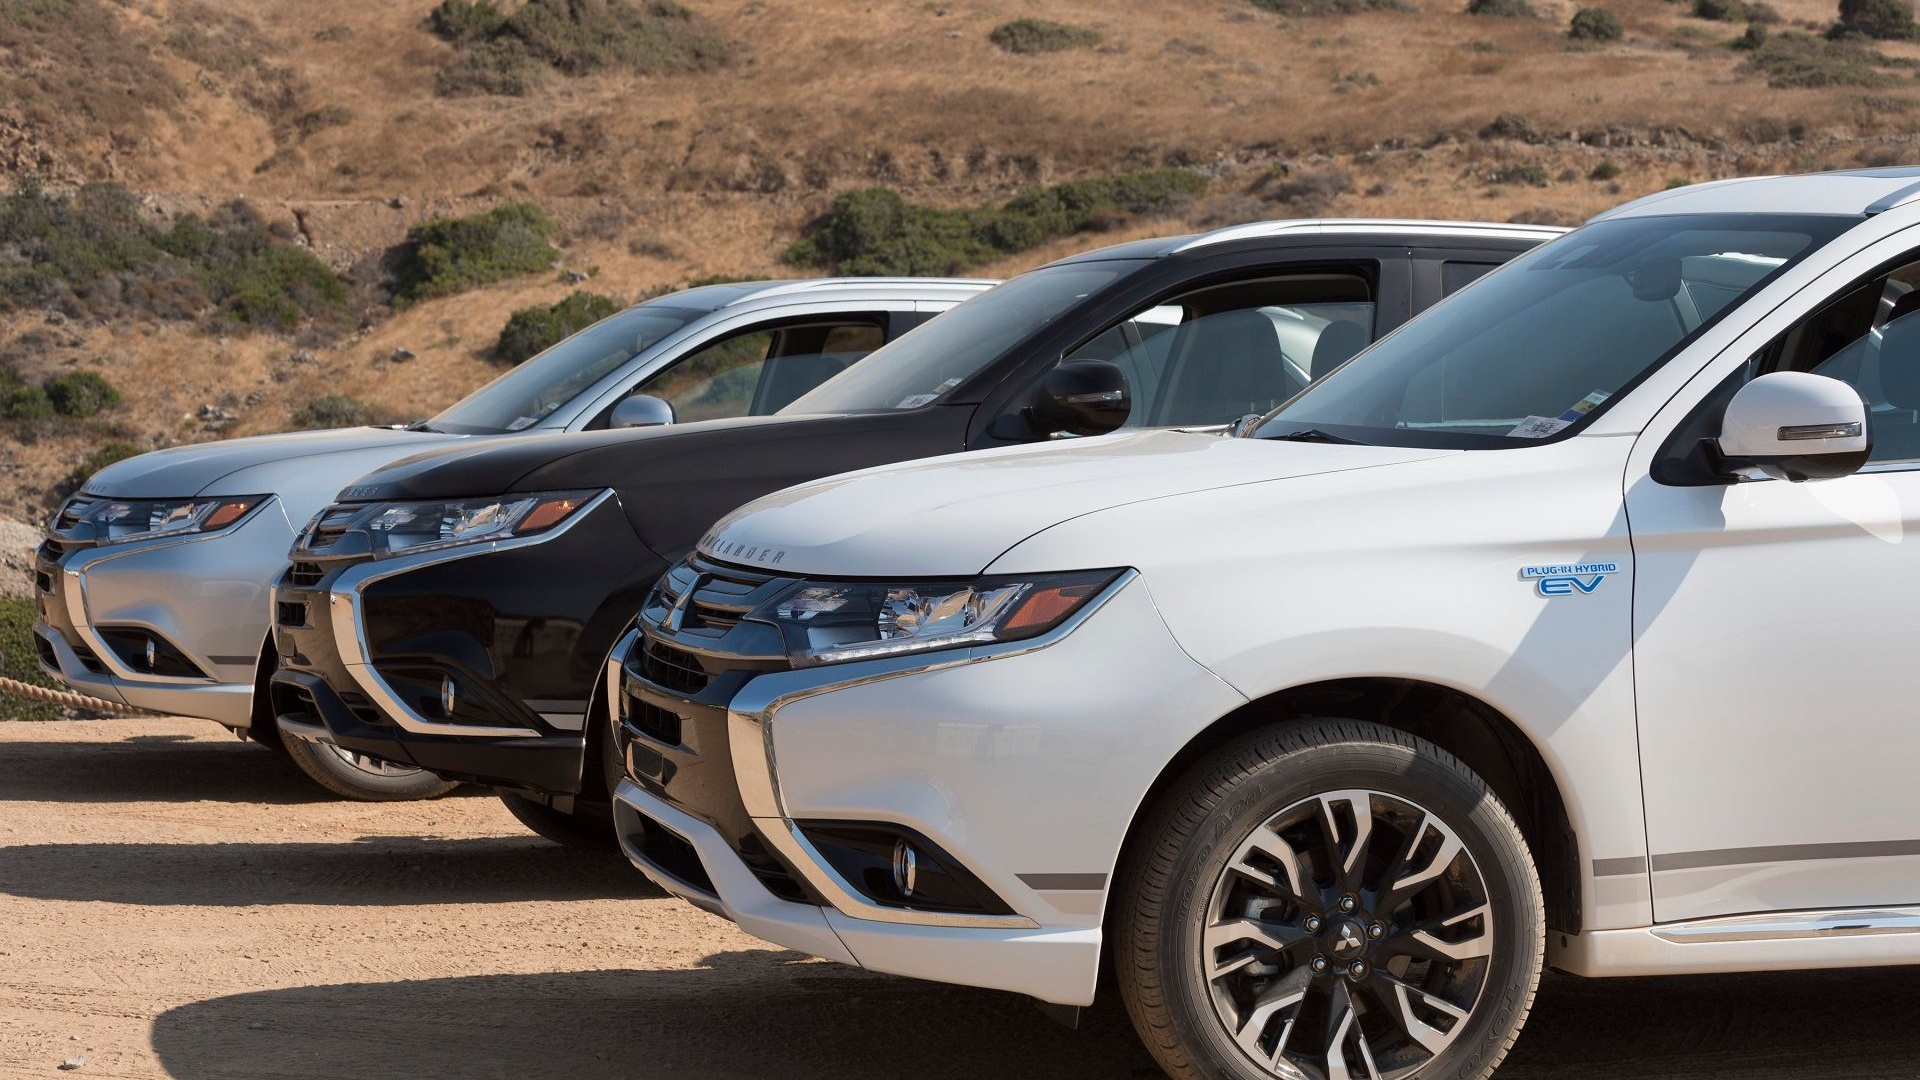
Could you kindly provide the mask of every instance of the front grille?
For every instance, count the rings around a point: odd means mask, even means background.
[[[304,628],[307,624],[307,604],[302,601],[279,601],[276,605],[276,621],[278,625],[293,628]]]
[[[52,643],[43,636],[34,634],[34,646],[40,662],[46,667],[55,671],[59,669],[57,655]]]
[[[73,496],[60,508],[54,520],[53,531],[64,532],[69,530],[79,523],[90,509],[101,500],[92,496],[82,494]]]
[[[786,580],[773,575],[710,561],[695,555],[674,566],[662,580],[650,606],[660,612],[663,622],[670,616],[676,633],[687,634],[710,640],[723,637],[739,625],[744,616],[787,585]]]
[[[657,640],[648,639],[642,648],[638,666],[640,675],[650,682],[670,691],[687,694],[696,694],[707,686],[711,680],[698,657],[693,654]]]
[[[326,508],[312,521],[298,543],[302,550],[320,552],[332,547],[346,531],[353,519],[367,508],[363,505],[342,505]]]
[[[36,585],[40,592],[50,594],[54,591],[54,584],[52,576],[44,571],[36,570],[35,575]]]
[[[106,668],[95,653],[86,644],[72,644],[71,646],[82,666],[91,673],[101,675],[106,674]]]
[[[318,584],[325,574],[324,568],[314,562],[293,562],[289,569],[286,579],[287,583],[294,586],[309,587]]]
[[[635,729],[652,738],[669,745],[678,746],[682,741],[682,721],[679,715],[638,698],[629,697],[627,704],[627,721]]]

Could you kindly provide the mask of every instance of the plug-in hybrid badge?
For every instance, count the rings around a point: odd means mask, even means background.
[[[1589,562],[1589,563],[1524,566],[1521,571],[1521,578],[1535,581],[1537,592],[1542,596],[1588,595],[1595,592],[1607,576],[1619,572],[1619,564],[1615,562]]]

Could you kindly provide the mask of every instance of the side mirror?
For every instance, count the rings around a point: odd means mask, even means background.
[[[1871,444],[1866,405],[1856,389],[1841,380],[1804,372],[1774,372],[1757,377],[1737,391],[1724,412],[1717,445],[1729,468],[1756,468],[1769,476],[1794,482],[1842,477],[1854,473],[1868,460]]]
[[[1130,394],[1126,375],[1117,365],[1101,360],[1066,361],[1048,372],[1041,382],[1027,411],[1028,423],[1034,434],[1044,436],[1059,433],[1081,436],[1105,434],[1123,426],[1130,412]]]
[[[635,394],[624,399],[616,405],[609,418],[609,426],[615,429],[667,425],[674,423],[675,417],[672,405],[663,399],[649,395]]]

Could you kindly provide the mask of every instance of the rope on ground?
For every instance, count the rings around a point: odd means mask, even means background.
[[[82,710],[131,716],[160,716],[164,714],[129,706],[125,704],[69,692],[59,691],[12,679],[0,677],[0,692],[38,701]]]

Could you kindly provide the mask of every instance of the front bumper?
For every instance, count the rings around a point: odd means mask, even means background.
[[[1141,583],[1130,574],[1066,625],[1043,638],[1001,646],[757,675],[731,696],[717,723],[697,696],[680,700],[681,740],[673,746],[633,722],[616,726],[628,776],[616,792],[615,825],[629,860],[662,887],[776,944],[878,971],[1021,993],[1058,1005],[1085,1005],[1094,997],[1106,898],[1128,826],[1161,769],[1196,731],[1245,700],[1194,662],[1174,643]],[[808,822],[862,822],[913,830],[1004,900],[1009,915],[954,914],[889,906],[846,880],[808,839]],[[674,701],[671,691],[637,676],[638,661],[616,675],[650,705]],[[770,852],[803,888],[797,896],[759,865],[756,848]],[[751,824],[752,845],[733,835],[723,797],[737,799]],[[680,778],[709,773],[692,786]]]
[[[641,583],[659,568],[659,559],[638,545],[615,498],[607,493],[560,527],[534,536],[378,560],[306,562],[302,552],[273,590],[274,632],[282,666],[272,679],[273,708],[282,733],[420,767],[450,778],[559,796],[580,794],[585,771],[588,707],[611,641],[637,605]],[[450,678],[457,692],[451,713],[442,704],[440,685]],[[578,573],[583,564],[619,570],[602,577]]]
[[[269,500],[231,528],[210,534],[94,547],[68,544],[53,535],[36,551],[34,570],[38,617],[34,627],[37,656],[43,671],[81,693],[162,713],[208,718],[238,730],[250,726],[259,656],[269,630],[268,588],[283,565],[293,532],[277,499]],[[143,651],[134,644],[150,636],[174,657],[173,675],[147,670]]]

